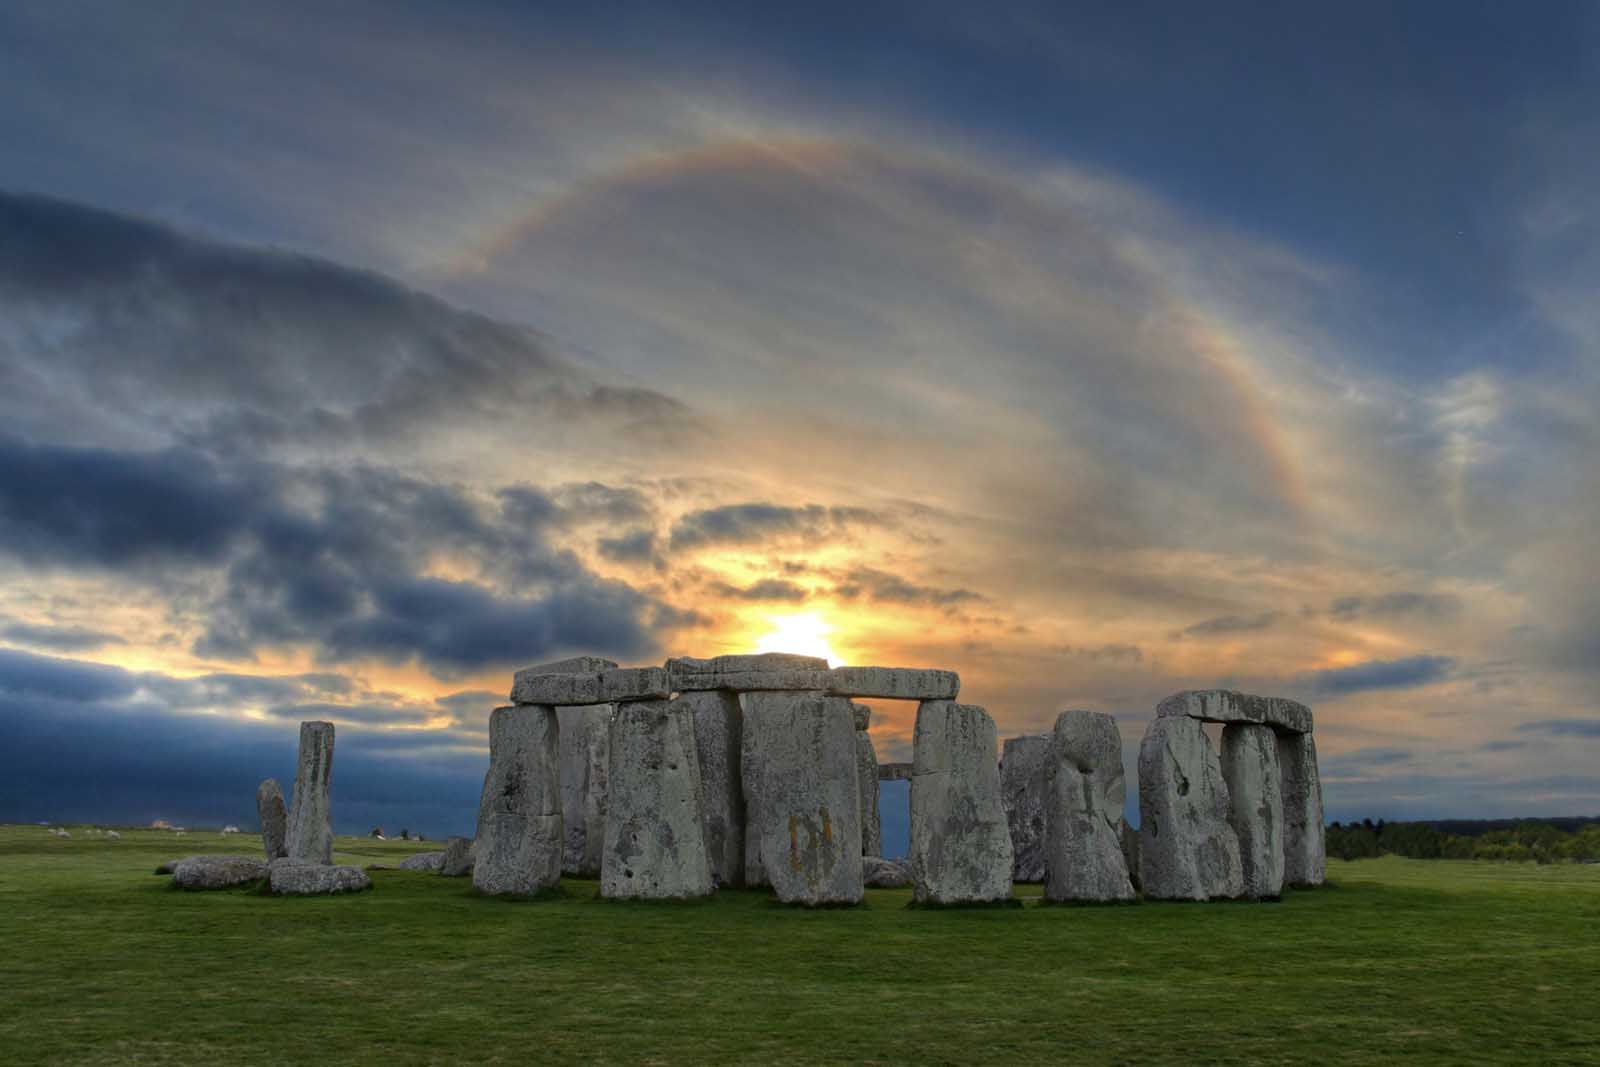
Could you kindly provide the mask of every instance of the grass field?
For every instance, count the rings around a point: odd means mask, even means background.
[[[568,881],[565,900],[512,903],[471,896],[468,881],[402,871],[374,871],[375,891],[349,897],[287,899],[240,891],[181,893],[150,872],[159,861],[194,852],[255,852],[259,838],[126,830],[121,841],[0,826],[0,1060],[9,1063],[575,1062],[1266,1063],[1307,1062],[1600,1063],[1600,868],[1379,860],[1330,865],[1331,886],[1271,904],[1145,905],[1102,908],[1040,908],[1034,886],[1022,910],[908,911],[908,891],[869,891],[863,909],[808,912],[774,906],[762,892],[731,892],[702,905],[644,905],[598,901],[594,882]],[[395,863],[418,845],[340,838],[338,862]]]

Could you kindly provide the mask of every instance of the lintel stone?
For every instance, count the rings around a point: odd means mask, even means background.
[[[1205,722],[1228,724],[1263,724],[1281,732],[1310,734],[1313,730],[1312,711],[1303,704],[1283,698],[1258,696],[1219,689],[1182,691],[1167,698],[1157,706],[1157,717],[1185,716]]]
[[[560,706],[577,706],[666,698],[672,691],[667,671],[658,667],[613,668],[577,673],[531,673],[542,668],[532,668],[516,673],[510,696],[512,703]]]

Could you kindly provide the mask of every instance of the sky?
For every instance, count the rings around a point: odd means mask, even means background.
[[[1157,701],[1178,689],[1221,687],[1302,699],[1313,707],[1330,819],[1600,814],[1600,583],[1593,581],[1600,470],[1600,10],[1586,3],[1076,4],[671,5],[87,3],[25,0],[0,11],[0,820],[252,822],[256,781],[292,778],[299,720],[336,722],[335,825],[467,832],[486,763],[485,721],[520,666],[578,653],[635,664],[764,648],[827,652],[838,663],[952,668],[1006,737],[1045,730],[1069,707],[1115,714],[1129,771]],[[871,729],[881,759],[907,760],[915,705],[879,702]]]

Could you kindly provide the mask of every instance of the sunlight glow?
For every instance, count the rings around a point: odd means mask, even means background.
[[[758,639],[756,652],[785,652],[826,658],[830,667],[841,665],[839,658],[828,643],[827,635],[833,632],[833,627],[815,613],[768,617],[773,629]]]

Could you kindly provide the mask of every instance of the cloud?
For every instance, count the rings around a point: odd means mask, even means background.
[[[1455,658],[1433,655],[1421,655],[1386,661],[1373,660],[1344,667],[1308,672],[1297,679],[1297,683],[1323,695],[1336,696],[1372,690],[1413,688],[1438,682],[1449,676],[1456,663]]]
[[[0,618],[0,639],[23,645],[63,652],[93,651],[111,645],[126,644],[125,640],[118,635],[77,626],[65,626],[9,621]]]
[[[1515,728],[1520,732],[1540,733],[1555,737],[1600,738],[1600,719],[1574,719],[1545,720],[1523,723]]]
[[[816,542],[844,535],[852,527],[885,525],[885,518],[867,509],[848,507],[827,507],[815,504],[797,508],[764,503],[745,503],[693,511],[679,518],[672,527],[668,545],[674,553],[721,545],[750,545],[778,538],[795,538],[805,542]]]
[[[1329,606],[1328,615],[1337,621],[1352,621],[1361,617],[1378,618],[1417,615],[1435,619],[1448,617],[1460,613],[1461,599],[1453,594],[1428,594],[1416,592],[1394,592],[1375,597],[1350,596],[1337,599]]]
[[[1501,752],[1521,750],[1527,747],[1527,742],[1510,740],[1492,740],[1479,745],[1480,751],[1491,752]]]
[[[739,587],[723,583],[716,583],[712,588],[718,595],[735,599],[754,601],[776,601],[797,602],[805,600],[809,595],[806,589],[786,580],[769,578],[757,581],[746,587]]]
[[[1138,645],[1110,643],[1094,647],[1065,645],[1058,650],[1064,655],[1095,662],[1103,661],[1131,663],[1143,662],[1144,652]]]
[[[602,557],[614,562],[627,563],[650,563],[658,560],[658,537],[654,530],[640,528],[612,538],[601,538],[597,543],[597,550]]]
[[[1224,635],[1264,630],[1274,625],[1284,617],[1282,611],[1268,611],[1255,615],[1246,616],[1234,615],[1217,617],[1193,624],[1185,628],[1176,635],[1176,638]]]
[[[947,589],[917,584],[897,575],[870,568],[856,568],[843,573],[834,594],[845,599],[864,597],[877,603],[908,604],[928,604],[947,608],[964,603],[981,602],[987,599],[981,595],[968,589]]]

